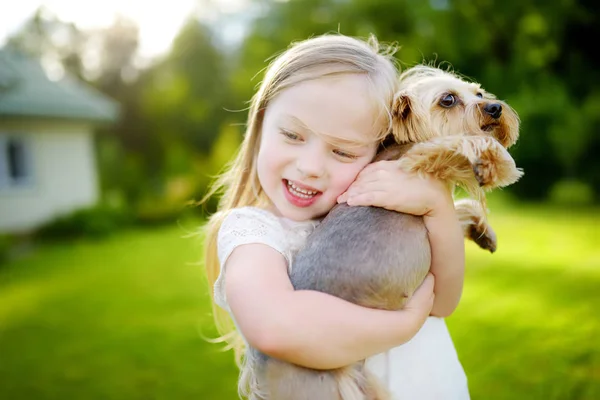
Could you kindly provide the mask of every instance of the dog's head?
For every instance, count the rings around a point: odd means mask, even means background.
[[[393,135],[398,143],[420,142],[439,136],[466,134],[490,135],[496,138],[505,148],[515,143],[519,134],[519,116],[507,103],[496,99],[494,95],[483,90],[479,84],[465,81],[454,74],[437,68],[421,65],[410,68],[400,75],[400,90],[395,96],[392,110],[393,122]]]

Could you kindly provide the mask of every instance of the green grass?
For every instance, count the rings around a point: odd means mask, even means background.
[[[82,241],[44,245],[29,255],[0,267],[0,400],[27,399],[236,399],[236,373],[231,354],[219,352],[219,346],[207,343],[202,337],[214,337],[209,311],[207,291],[200,267],[191,264],[199,259],[201,250],[197,241],[182,238],[184,231],[177,227],[151,230],[129,231],[104,241]],[[463,300],[448,324],[469,379],[473,399],[499,400],[504,399],[600,399],[600,239],[600,216],[599,212],[554,210],[548,207],[522,206],[515,208],[493,204],[490,219],[499,236],[499,249],[493,256],[468,243],[468,269]]]
[[[497,253],[490,255],[468,243],[468,271],[463,299],[458,310],[447,320],[460,356],[468,375],[473,399],[600,399],[600,322],[598,310],[600,306],[600,214],[583,211],[560,212],[552,209],[529,206],[514,212],[503,210],[496,215],[492,213],[490,219],[499,236],[499,247]]]
[[[215,337],[208,308],[208,292],[199,267],[190,264],[200,258],[200,249],[197,242],[182,239],[184,232],[178,228],[127,232],[103,242],[85,241],[46,245],[32,255],[0,268],[0,399],[234,399],[236,395],[235,381],[236,371],[229,355],[203,340],[202,336]]]

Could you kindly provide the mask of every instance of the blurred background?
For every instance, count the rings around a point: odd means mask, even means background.
[[[447,321],[469,379],[473,399],[600,399],[600,232],[600,66],[595,42],[600,36],[600,3],[589,0],[527,0],[495,2],[487,0],[202,0],[77,2],[66,0],[23,0],[0,8],[0,399],[235,399],[237,372],[231,354],[209,340],[216,337],[211,321],[208,292],[200,263],[202,247],[198,232],[215,202],[194,206],[241,141],[248,103],[270,57],[285,49],[290,42],[329,32],[365,37],[374,32],[381,41],[402,46],[396,56],[404,68],[426,61],[453,67],[512,105],[522,118],[521,138],[510,151],[526,175],[514,186],[490,194],[490,220],[499,237],[499,250],[491,256],[467,242],[467,274],[462,304]]]

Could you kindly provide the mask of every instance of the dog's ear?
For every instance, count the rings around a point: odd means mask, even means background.
[[[518,115],[514,109],[504,102],[500,102],[503,108],[503,117],[504,123],[494,130],[494,134],[499,142],[506,148],[508,148],[514,144],[515,144],[519,136],[520,120]]]
[[[404,90],[395,94],[392,106],[392,133],[398,143],[419,142],[425,140],[430,136],[427,133],[427,119],[416,97],[408,91]]]

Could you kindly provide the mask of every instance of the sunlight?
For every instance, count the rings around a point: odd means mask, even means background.
[[[73,21],[81,28],[96,28],[110,26],[116,15],[120,14],[130,18],[139,25],[140,33],[140,44],[139,51],[142,56],[152,56],[162,53],[168,49],[173,39],[187,16],[191,14],[196,4],[196,0],[181,0],[165,2],[150,2],[142,0],[105,0],[101,2],[84,2],[68,0],[45,0],[44,4],[56,13],[58,17],[66,21]]]
[[[101,2],[86,2],[70,0],[26,0],[16,3],[0,15],[0,44],[12,33],[41,6],[45,6],[60,19],[66,22],[73,22],[81,29],[88,29],[101,28],[111,25],[116,15],[122,15],[131,19],[138,25],[140,37],[139,54],[143,57],[152,57],[162,54],[168,50],[175,36],[189,15],[195,14],[198,18],[212,22],[216,20],[219,15],[239,12],[248,4],[248,0],[178,0],[149,2],[144,0],[105,0]]]

